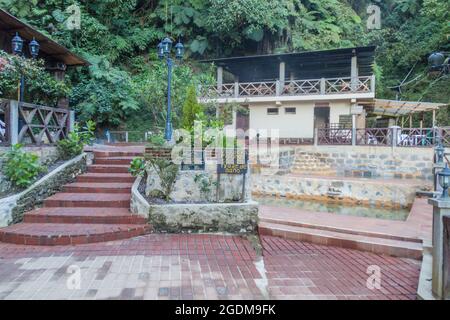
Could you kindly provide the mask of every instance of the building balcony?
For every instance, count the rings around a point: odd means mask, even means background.
[[[300,100],[306,100],[312,96],[336,96],[352,98],[351,95],[363,98],[373,98],[375,94],[375,76],[361,76],[353,78],[349,77],[333,78],[287,80],[283,82],[279,80],[263,82],[239,82],[205,86],[200,87],[200,100],[204,101],[215,100],[219,102],[233,101],[240,102],[254,98],[261,101],[271,98],[291,100],[296,97],[307,97]]]

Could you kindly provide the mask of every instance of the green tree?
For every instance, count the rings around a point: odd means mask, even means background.
[[[194,121],[198,119],[203,117],[203,109],[202,104],[198,103],[195,89],[193,86],[190,86],[187,92],[186,99],[183,106],[182,113],[182,120],[181,124],[184,129],[191,130],[194,125]]]

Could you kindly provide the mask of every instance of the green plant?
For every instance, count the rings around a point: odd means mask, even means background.
[[[148,142],[153,146],[163,146],[165,143],[166,142],[164,137],[163,134],[155,134],[153,135],[152,135],[148,138]]]
[[[16,144],[11,147],[11,150],[6,153],[6,161],[4,165],[4,172],[6,176],[16,187],[23,188],[30,186],[41,172],[45,172],[45,168],[39,164],[39,160],[37,155],[29,153],[23,151],[23,146],[20,144]]]
[[[91,143],[94,137],[95,125],[93,121],[89,120],[83,128],[82,132],[79,126],[80,125],[76,124],[73,130],[69,133],[67,138],[62,140],[58,141],[57,146],[58,153],[60,158],[64,160],[70,159],[82,153],[83,149],[85,145]]]
[[[132,174],[133,177],[142,176],[144,175],[146,166],[146,162],[141,158],[135,158],[131,161],[130,166],[131,167],[127,170]]]
[[[188,89],[186,99],[183,105],[182,114],[182,119],[181,124],[183,128],[187,130],[191,130],[194,126],[194,121],[200,118],[201,120],[203,113],[203,109],[202,104],[198,103],[194,86],[190,86]]]
[[[172,193],[177,177],[179,169],[178,165],[174,164],[168,160],[159,158],[153,158],[149,160],[150,164],[155,170],[160,179],[160,183],[162,190],[160,190],[164,196],[165,201],[170,201],[170,194]]]
[[[205,199],[208,200],[210,197],[212,192],[212,188],[213,186],[217,186],[217,182],[213,181],[211,176],[207,175],[208,174],[201,173],[194,176],[194,182],[198,185],[201,192]]]

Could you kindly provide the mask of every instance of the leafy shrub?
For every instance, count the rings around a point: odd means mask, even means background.
[[[135,158],[131,161],[130,166],[131,167],[127,170],[132,174],[133,177],[142,176],[144,175],[145,171],[146,164],[144,160],[141,158]]]
[[[164,159],[154,158],[149,160],[150,165],[154,168],[159,177],[162,190],[160,190],[165,200],[168,201],[170,200],[170,194],[172,193],[177,177],[179,169],[178,165],[174,164],[168,160]]]
[[[35,180],[39,173],[47,171],[44,167],[39,164],[38,156],[34,154],[28,153],[23,151],[23,147],[20,143],[12,146],[10,151],[5,154],[6,160],[3,169],[6,177],[12,182],[14,186],[21,188],[25,188],[31,185]]]
[[[198,102],[194,86],[190,86],[188,89],[186,99],[183,105],[182,114],[182,127],[187,130],[191,130],[194,126],[194,122],[199,118],[202,118],[203,114],[203,106]]]
[[[59,141],[57,147],[58,152],[61,159],[66,160],[70,159],[82,153],[84,145],[91,143],[94,137],[95,125],[93,121],[89,120],[83,128],[83,131],[80,131],[80,128],[78,124],[76,124],[73,131],[69,133],[67,138]]]
[[[149,143],[154,146],[162,146],[164,145],[166,141],[163,135],[164,134],[158,134],[154,135],[151,135],[148,140]]]

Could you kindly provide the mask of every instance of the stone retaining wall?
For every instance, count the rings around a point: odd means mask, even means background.
[[[36,182],[26,190],[12,196],[6,198],[0,199],[0,227],[16,223],[21,222],[23,218],[23,213],[31,210],[36,206],[42,205],[44,199],[45,199],[61,190],[62,186],[75,180],[76,176],[86,171],[87,165],[86,167],[87,155],[83,154],[65,163]]]
[[[144,152],[145,159],[154,158],[159,158],[169,160],[171,160],[171,155],[172,149],[171,147],[155,146],[147,146],[145,149],[145,154]]]
[[[416,191],[423,188],[424,184],[419,182],[416,184],[406,184],[384,183],[380,181],[365,179],[357,179],[347,180],[338,178],[334,179],[315,177],[306,177],[287,175],[252,175],[252,192],[256,195],[270,195],[298,199],[351,203],[361,205],[371,205],[389,207],[409,207],[412,203],[416,195]]]
[[[433,180],[432,170],[434,153],[434,148],[383,147],[371,146],[302,146],[295,149],[296,154],[303,153],[309,153],[323,163],[328,165],[335,170],[337,175],[345,176],[366,177],[378,177],[402,179],[414,179]]]
[[[39,161],[41,165],[46,165],[50,164],[54,162],[58,159],[58,153],[56,147],[52,146],[44,146],[42,147],[24,147],[23,150],[29,153],[35,154],[39,157]],[[3,174],[3,170],[0,170],[0,194],[4,193],[11,189],[11,184]],[[8,147],[0,147],[0,168],[2,168],[4,160],[3,155],[11,149]]]
[[[139,187],[142,178],[138,177],[132,188],[131,207],[131,212],[137,214],[145,216],[156,232],[171,232],[175,233],[186,232],[226,232],[238,234],[253,234],[257,232],[258,218],[258,204],[252,201],[248,201],[243,203],[198,203],[176,204],[151,204],[139,193]]]

